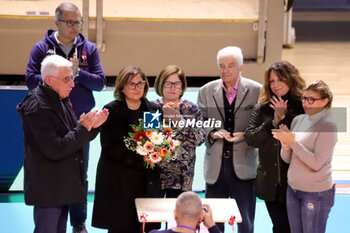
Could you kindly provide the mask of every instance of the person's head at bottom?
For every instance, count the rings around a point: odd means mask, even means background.
[[[176,207],[174,211],[174,215],[177,225],[172,231],[179,232],[189,232],[193,231],[198,228],[200,223],[203,222],[206,227],[210,228],[215,225],[212,216],[212,212],[210,206],[206,204],[202,204],[201,200],[197,194],[191,191],[187,191],[179,195],[176,202]]]

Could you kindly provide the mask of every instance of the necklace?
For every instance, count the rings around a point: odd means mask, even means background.
[[[196,229],[188,226],[182,225],[178,225],[176,227],[180,228],[184,228],[194,231],[192,232],[196,232]]]

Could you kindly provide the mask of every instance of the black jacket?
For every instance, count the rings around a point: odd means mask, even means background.
[[[281,146],[279,141],[273,138],[271,131],[273,128],[278,128],[280,124],[287,125],[290,129],[290,125],[294,117],[304,113],[301,101],[293,98],[288,94],[282,98],[285,100],[288,99],[287,111],[284,119],[280,121],[278,125],[274,127],[272,123],[274,116],[274,110],[269,105],[269,103],[265,105],[258,105],[254,111],[248,127],[245,134],[245,138],[248,144],[259,149],[259,163],[257,168],[256,187],[256,195],[261,199],[268,201],[273,201],[277,200],[281,201],[285,201],[286,197],[287,177],[287,173],[289,165],[282,160],[280,156],[280,152]],[[279,192],[276,191],[279,186]]]
[[[119,232],[139,232],[139,224],[134,199],[138,197],[147,197],[148,188],[160,190],[159,176],[159,172],[156,173],[154,179],[158,179],[156,187],[152,184],[150,188],[148,185],[149,177],[153,170],[145,169],[143,157],[126,148],[124,141],[124,137],[128,137],[128,132],[132,132],[131,124],[138,124],[138,119],[143,117],[143,111],[155,111],[155,105],[146,100],[142,101],[139,111],[129,110],[125,101],[114,101],[109,103],[105,106],[109,111],[109,115],[107,121],[101,126],[101,155],[98,164],[96,176],[96,183],[94,204],[92,222],[92,226],[102,228],[116,230]]]
[[[82,147],[96,136],[98,132],[96,129],[89,132],[82,125],[78,124],[73,114],[69,111],[67,116],[64,112],[62,105],[66,105],[67,109],[70,109],[70,103],[68,98],[62,100],[62,104],[58,94],[48,87],[41,85],[29,92],[23,101],[17,105],[17,111],[22,121],[22,125],[24,134],[24,184],[25,204],[43,207],[55,207],[63,205],[82,202],[86,200],[85,182],[83,178],[83,154]]]

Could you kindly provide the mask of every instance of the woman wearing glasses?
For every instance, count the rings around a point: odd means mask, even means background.
[[[146,190],[146,173],[143,158],[134,152],[127,149],[123,140],[132,130],[129,124],[139,124],[138,120],[143,117],[143,111],[155,111],[154,104],[147,101],[146,96],[149,86],[148,80],[140,68],[134,67],[126,67],[121,70],[116,81],[114,95],[116,99],[104,107],[109,110],[110,114],[107,120],[101,130],[101,145],[102,149],[97,171],[95,196],[92,223],[93,226],[101,228],[108,229],[108,233],[135,233],[140,231],[140,227],[135,206],[134,199],[138,197],[144,197]]]
[[[245,136],[247,143],[259,149],[259,164],[257,169],[256,186],[256,194],[260,199],[264,200],[269,214],[273,224],[273,233],[288,233],[290,230],[287,213],[286,200],[287,176],[288,164],[283,161],[280,156],[281,146],[277,139],[273,139],[272,130],[278,128],[281,123],[289,127],[294,117],[300,114],[304,113],[300,99],[305,84],[304,80],[300,77],[299,72],[293,65],[286,61],[279,61],[272,64],[265,73],[264,83],[258,100],[259,104],[253,113],[249,126],[246,131]]]
[[[163,109],[163,117],[168,120],[170,125],[178,132],[176,139],[181,142],[180,149],[176,154],[174,159],[164,166],[160,176],[161,180],[162,195],[171,198],[177,198],[178,195],[185,191],[192,190],[192,184],[194,175],[195,157],[195,148],[204,142],[205,138],[205,134],[202,128],[190,127],[174,127],[174,123],[181,121],[193,120],[197,121],[202,120],[202,116],[197,105],[189,101],[182,98],[187,86],[187,82],[186,77],[182,69],[174,65],[170,65],[161,70],[155,81],[155,91],[161,98],[156,100],[155,102],[159,107]]]
[[[280,126],[280,131],[273,132],[274,137],[280,141],[282,145],[282,150],[281,155],[283,160],[290,165],[288,172],[287,207],[289,219],[292,233],[320,233],[325,232],[328,216],[334,203],[335,187],[332,177],[332,168],[331,164],[334,148],[337,141],[337,127],[333,120],[328,116],[327,111],[331,106],[333,97],[329,87],[322,81],[315,81],[306,88],[302,98],[302,102],[305,114],[299,116],[294,119],[291,125],[291,132],[285,124]]]

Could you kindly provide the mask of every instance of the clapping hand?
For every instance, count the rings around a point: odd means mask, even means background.
[[[278,98],[274,96],[270,99],[271,104],[269,106],[274,109],[274,123],[276,126],[279,122],[285,115],[287,108],[287,106],[288,100],[284,100],[279,96]]]
[[[85,127],[88,131],[91,131],[92,128],[97,128],[101,125],[107,120],[109,113],[107,109],[103,109],[102,111],[98,112],[98,110],[95,110],[90,112],[86,114],[84,113],[80,116],[79,121],[79,123]]]
[[[103,109],[103,110],[97,113],[95,119],[94,123],[92,127],[93,128],[97,128],[99,127],[107,120],[109,113],[108,109]]]
[[[181,120],[180,112],[179,109],[179,105],[178,103],[170,102],[163,106],[163,110],[164,118],[167,120],[171,120],[175,122]]]
[[[290,149],[291,144],[294,142],[295,138],[295,133],[291,132],[288,128],[287,126],[282,124],[283,125],[280,125],[279,129],[272,130],[273,137],[281,142],[283,148],[286,149]]]
[[[74,53],[72,58],[70,58],[70,62],[72,63],[72,69],[73,77],[78,75],[79,67],[79,60],[77,59],[77,55],[78,54]]]

